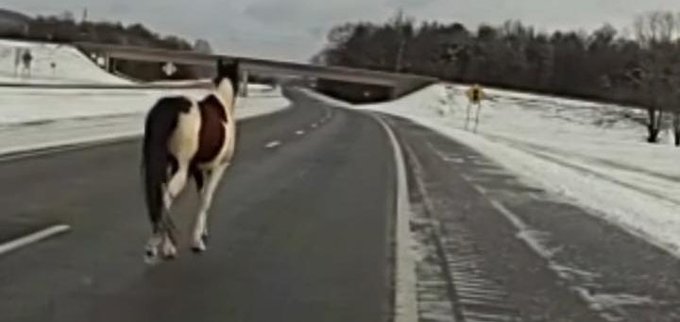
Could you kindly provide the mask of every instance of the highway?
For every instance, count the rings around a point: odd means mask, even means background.
[[[65,223],[71,230],[0,256],[0,321],[391,321],[393,317],[395,244],[395,226],[399,170],[389,136],[374,116],[321,103],[296,90],[287,92],[293,107],[276,113],[240,122],[236,161],[227,173],[211,214],[211,239],[206,253],[197,255],[189,251],[184,233],[178,259],[151,266],[143,263],[143,247],[150,231],[141,193],[140,168],[140,143],[138,139],[0,160],[0,244],[43,228]],[[405,119],[377,114],[394,132],[405,160],[417,276],[418,315],[421,321],[573,321],[577,322],[640,321],[680,322],[680,263],[675,257],[592,214],[590,210],[524,180],[473,149]],[[179,202],[173,216],[186,233],[197,201],[193,187]]]
[[[150,230],[141,195],[140,166],[140,142],[136,140],[7,161],[0,164],[0,204],[4,205],[0,219],[0,240],[5,241],[57,223],[71,225],[71,231],[4,255],[0,259],[0,321],[385,321],[389,315],[391,299],[391,224],[395,202],[395,165],[388,139],[380,125],[368,116],[354,112],[332,109],[293,93],[296,104],[285,111],[241,122],[237,158],[225,178],[211,215],[211,240],[206,254],[195,255],[189,251],[185,241],[176,260],[151,267],[143,263],[143,247]],[[176,207],[175,218],[182,227],[190,223],[197,196],[192,188]]]

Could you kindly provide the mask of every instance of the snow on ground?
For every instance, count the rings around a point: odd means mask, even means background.
[[[61,89],[23,88],[0,88],[0,129],[8,127],[36,124],[64,119],[101,117],[145,113],[161,95],[187,94],[197,99],[209,92],[204,89],[175,89],[171,90],[123,89]],[[249,96],[239,99],[239,105],[244,107],[257,106],[261,108],[269,106],[276,110],[287,105],[288,101],[283,98],[280,88],[275,89],[258,84],[249,85]],[[246,113],[250,109],[245,108],[242,113]],[[251,86],[257,90],[250,90]]]
[[[185,94],[198,98],[206,94],[207,90],[117,90],[113,89],[101,90],[9,88],[0,88],[0,154],[14,153],[43,148],[135,136],[139,136],[142,132],[145,114],[159,97],[166,95]],[[251,90],[248,97],[242,97],[237,100],[236,119],[244,119],[275,112],[286,108],[290,103],[282,94],[280,88],[260,92]],[[262,85],[256,85],[255,89],[263,89]]]
[[[0,82],[47,83],[96,83],[119,84],[131,84],[129,80],[108,73],[98,66],[81,52],[72,46],[66,45],[20,41],[0,39]],[[18,50],[30,50],[33,59],[30,76],[17,74],[16,61]],[[51,64],[55,63],[54,69]]]
[[[483,103],[479,133],[475,134],[463,129],[467,103],[462,86],[435,85],[396,101],[380,104],[356,106],[363,109],[379,111],[408,118],[476,149],[528,181],[539,184],[547,190],[563,195],[609,221],[680,257],[680,169],[677,165],[680,150],[667,144],[652,145],[644,142],[646,128],[636,120],[641,112],[618,106],[495,90],[486,91],[494,99]]]

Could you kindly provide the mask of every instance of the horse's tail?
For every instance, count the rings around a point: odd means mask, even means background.
[[[160,100],[154,105],[146,117],[144,134],[142,160],[142,168],[147,209],[154,231],[158,230],[164,212],[163,187],[168,182],[168,166],[177,167],[176,162],[169,149],[168,143],[177,126],[180,113],[189,111],[192,104],[190,100],[183,97],[167,97]]]

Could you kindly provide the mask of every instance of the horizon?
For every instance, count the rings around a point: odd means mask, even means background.
[[[419,2],[412,0],[385,0],[366,3],[368,9],[357,11],[359,0],[333,1],[321,6],[315,3],[306,5],[303,0],[280,1],[274,0],[251,1],[223,4],[208,0],[196,0],[206,5],[194,7],[194,16],[215,16],[215,7],[229,11],[224,20],[212,19],[190,19],[180,1],[166,1],[164,7],[148,3],[134,5],[124,1],[103,1],[71,0],[48,4],[41,0],[10,0],[3,8],[33,17],[42,16],[57,16],[66,11],[72,12],[77,22],[81,20],[83,10],[87,9],[88,21],[103,21],[120,22],[126,25],[138,23],[161,35],[175,35],[189,40],[206,39],[216,52],[228,54],[300,62],[306,62],[324,48],[328,31],[338,24],[363,21],[375,23],[383,23],[401,9],[407,16],[412,17],[418,22],[435,21],[442,23],[460,23],[473,32],[482,24],[498,26],[509,20],[519,21],[526,26],[533,27],[537,32],[576,31],[591,32],[609,23],[619,31],[619,36],[626,36],[637,14],[657,10],[680,11],[680,3],[669,0],[654,0],[643,3],[632,2],[625,6],[618,0],[603,0],[586,6],[598,7],[598,10],[580,9],[581,13],[588,12],[577,16],[569,13],[580,11],[573,5],[565,10],[537,12],[540,6],[551,5],[530,0],[510,5],[501,0],[487,0],[483,1],[465,0],[457,2],[469,4],[455,14],[448,14],[443,10],[434,10],[440,6],[449,7],[443,0],[430,0]],[[497,9],[492,12],[486,12],[489,7]],[[166,14],[160,15],[150,13],[160,11]],[[599,10],[610,14],[596,14]],[[525,5],[534,10],[524,10]],[[498,11],[507,12],[498,16]],[[232,31],[222,33],[220,29]]]

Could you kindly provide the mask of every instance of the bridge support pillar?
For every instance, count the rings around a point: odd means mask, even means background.
[[[241,72],[240,89],[240,96],[244,97],[248,97],[248,90],[249,74],[247,70],[242,70]]]

